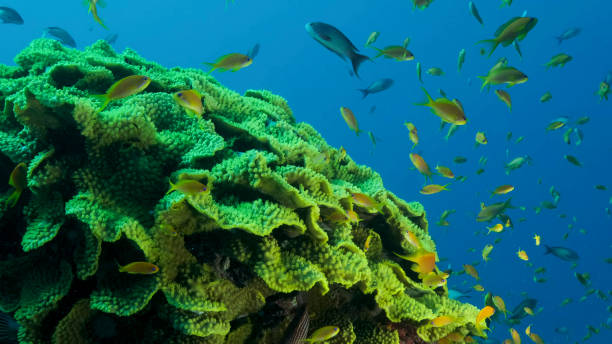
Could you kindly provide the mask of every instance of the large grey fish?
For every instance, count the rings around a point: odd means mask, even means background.
[[[23,18],[21,17],[17,11],[11,8],[7,7],[0,6],[0,21],[5,24],[13,24],[22,25],[24,22]]]
[[[545,245],[544,245],[546,250],[544,254],[552,254],[557,257],[565,261],[574,262],[578,260],[579,258],[578,254],[574,251],[568,248],[562,247],[552,247]]]
[[[388,89],[393,85],[394,81],[391,79],[387,78],[383,78],[373,82],[365,89],[358,89],[362,94],[362,98],[364,98],[368,95],[372,93],[377,93]]]
[[[358,73],[358,69],[361,63],[371,58],[360,54],[359,55],[358,50],[350,40],[339,30],[333,26],[322,22],[310,22],[305,25],[305,29],[311,36],[311,37],[344,60],[347,58],[351,61],[353,70],[356,76],[359,77]]]
[[[560,44],[565,40],[567,40],[575,37],[580,34],[581,30],[582,29],[578,28],[574,27],[575,28],[570,28],[564,31],[561,35],[556,37],[558,44]]]
[[[70,46],[76,48],[76,43],[75,41],[69,33],[65,30],[59,27],[48,27],[44,30],[43,37],[49,35],[59,40],[62,44]]]
[[[508,323],[513,324],[519,324],[520,320],[528,316],[528,313],[524,310],[525,306],[531,309],[535,309],[538,301],[535,299],[528,298],[521,301],[510,313],[512,314],[508,318]]]

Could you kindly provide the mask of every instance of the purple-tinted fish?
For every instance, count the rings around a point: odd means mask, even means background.
[[[0,21],[4,24],[13,24],[22,25],[24,22],[23,18],[21,17],[17,11],[11,8],[7,7],[0,6]]]
[[[380,92],[388,89],[393,85],[394,81],[388,78],[384,78],[373,82],[365,89],[358,89],[362,94],[362,98],[366,98],[368,94]]]
[[[357,53],[358,49],[354,45],[342,32],[333,26],[322,22],[310,22],[305,25],[305,29],[314,39],[325,47],[336,54],[344,60],[347,58],[351,61],[354,73],[358,77],[358,69],[361,63],[371,58]]]

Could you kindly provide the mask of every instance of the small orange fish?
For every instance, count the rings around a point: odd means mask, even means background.
[[[9,185],[15,189],[7,199],[6,201],[6,205],[11,208],[15,206],[24,190],[27,188],[27,168],[25,163],[21,162],[14,168],[9,177]]]
[[[488,329],[488,327],[486,324],[486,319],[490,318],[495,312],[494,308],[490,306],[485,306],[485,307],[481,309],[477,315],[475,323],[476,327],[479,332],[482,332],[483,329]]]
[[[442,327],[448,325],[452,323],[456,320],[454,317],[447,315],[442,315],[444,316],[439,316],[431,320],[429,324],[433,327]]]
[[[519,334],[514,328],[510,328],[510,330],[509,330],[514,344],[521,344],[521,339]]]
[[[411,153],[409,156],[411,161],[417,170],[426,177],[426,180],[432,176],[433,174],[428,165],[423,158],[419,155],[415,153]]]
[[[525,334],[529,336],[531,333],[531,323],[530,326],[529,324],[525,330]]]
[[[477,271],[474,266],[468,264],[464,264],[463,266],[466,273],[471,276],[477,280],[480,280],[479,275]]]
[[[476,143],[479,144],[485,145],[488,144],[488,140],[484,132],[477,132],[475,139]]]
[[[98,112],[101,112],[111,101],[127,97],[141,92],[147,88],[151,82],[151,79],[149,77],[141,75],[133,75],[123,78],[116,82],[107,90],[106,94],[102,95],[95,95],[95,97],[101,98],[105,100]]]
[[[371,242],[373,235],[371,234],[369,234],[364,243],[364,252],[366,252],[366,254],[369,249],[371,244]]]
[[[515,189],[514,186],[510,185],[502,185],[495,188],[495,190],[491,193],[494,195],[501,195],[506,194],[514,190]]]
[[[253,60],[252,58],[246,55],[239,53],[230,53],[219,58],[213,63],[208,63],[203,63],[213,68],[206,73],[209,74],[215,70],[219,70],[223,72],[228,71],[234,72],[246,67],[252,64]]]
[[[504,91],[505,90],[497,89],[499,90],[495,90],[495,92],[499,99],[504,102],[507,106],[510,112],[512,111],[512,103],[511,98],[508,92]]]
[[[482,285],[478,284],[476,285],[475,286],[474,284],[473,289],[480,292],[483,292],[485,289]]]
[[[345,107],[341,107],[340,110],[342,116],[349,127],[352,130],[358,135],[362,132],[359,128],[358,125],[356,118],[353,112],[349,108]]]
[[[340,331],[339,327],[335,326],[326,326],[321,328],[320,328],[313,332],[313,333],[309,338],[305,339],[302,340],[305,342],[311,342],[316,343],[326,341],[336,336]]]
[[[533,238],[534,238],[535,242],[535,245],[538,246],[540,245],[541,241],[541,237],[537,234],[535,234]]]
[[[489,244],[483,248],[482,255],[482,257],[485,262],[487,262],[490,260],[489,257],[489,256],[492,251],[494,247],[493,245]]]
[[[382,204],[376,201],[371,197],[365,194],[361,193],[351,193],[351,196],[354,203],[360,207],[365,209],[370,212],[374,211],[382,213]]]
[[[517,250],[517,255],[521,260],[528,261],[529,259],[527,253],[519,248],[518,252]]]
[[[524,307],[524,310],[526,314],[533,316],[534,314],[534,313],[532,309],[528,307]]]
[[[537,344],[544,344],[544,343],[540,336],[534,333],[530,333],[529,336],[531,340]]]
[[[404,124],[409,131],[409,137],[411,141],[413,144],[412,149],[419,143],[419,139],[416,127],[412,123],[408,122],[405,122]]]
[[[449,274],[443,272],[438,274],[434,273],[436,272],[431,272],[422,277],[422,284],[426,287],[434,289],[442,286],[446,284],[447,283],[447,279],[449,276]]]
[[[454,174],[450,168],[443,166],[436,166],[436,168],[435,169],[444,177],[451,179],[455,178]]]
[[[439,117],[444,122],[453,124],[458,125],[465,125],[467,122],[464,112],[463,107],[459,101],[455,99],[452,101],[445,97],[433,100],[426,90],[422,88],[427,98],[427,101],[423,103],[415,104],[429,107],[432,113]]]
[[[402,259],[407,260],[416,264],[417,265],[412,267],[412,270],[420,275],[424,276],[431,272],[435,269],[435,263],[436,257],[435,253],[427,252],[423,252],[419,253],[409,256],[401,255],[394,252],[395,255]]]
[[[422,249],[422,245],[420,241],[416,236],[415,234],[407,230],[403,232],[405,238],[411,246],[413,246],[416,250]]]
[[[151,263],[145,262],[133,262],[123,266],[119,266],[119,272],[126,272],[130,274],[154,274],[158,272],[159,268],[155,265]]]
[[[423,187],[420,191],[421,194],[428,195],[434,194],[438,193],[442,191],[447,191],[450,189],[447,189],[448,184],[445,185],[431,184]]]
[[[349,222],[352,223],[357,223],[361,221],[361,220],[356,212],[352,210],[348,210],[346,213],[348,217]]]
[[[194,114],[201,117],[204,112],[204,109],[202,101],[202,95],[198,91],[194,89],[184,90],[174,93],[173,96],[174,100],[182,107],[185,109],[188,114]]]
[[[348,214],[340,211],[334,211],[334,212],[326,216],[326,220],[327,220],[333,223],[343,224],[349,222],[349,218]]]
[[[168,194],[176,190],[184,194],[188,195],[193,196],[202,192],[207,192],[209,191],[206,185],[203,184],[196,180],[188,179],[180,179],[175,185],[169,180],[170,188],[166,194]]]

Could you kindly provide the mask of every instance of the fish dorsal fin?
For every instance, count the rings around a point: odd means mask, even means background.
[[[452,102],[458,106],[463,113],[464,111],[464,110],[461,102],[457,99],[453,99]]]
[[[514,17],[499,27],[494,34],[497,37],[510,25],[516,21],[516,20],[522,18],[520,17]]]

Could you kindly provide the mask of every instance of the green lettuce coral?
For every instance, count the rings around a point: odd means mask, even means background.
[[[296,329],[290,326],[299,309],[306,309],[311,330],[328,325],[338,326],[341,332],[327,343],[398,343],[409,338],[416,342],[433,342],[455,332],[465,336],[474,330],[477,308],[449,299],[444,286],[434,289],[424,286],[409,264],[392,253],[416,253],[406,234],[414,234],[426,251],[435,252],[423,207],[418,202],[406,203],[384,188],[381,176],[332,147],[308,124],[296,122],[286,100],[267,91],[249,90],[242,96],[220,85],[215,79],[196,69],[167,68],[145,60],[129,49],[119,55],[103,40],[81,51],[66,48],[54,40],[36,39],[15,58],[16,67],[0,66],[0,178],[7,179],[15,164],[26,163],[28,187],[15,207],[8,207],[5,201],[12,190],[7,185],[0,188],[0,242],[9,243],[0,250],[0,310],[11,313],[20,324],[20,343],[74,343],[101,342],[166,343],[279,343]],[[130,75],[147,75],[152,81],[144,92],[112,102],[100,113],[100,100],[92,95],[102,94],[116,81]],[[189,116],[174,100],[171,93],[192,88],[201,93],[205,111],[202,117]],[[200,193],[168,192],[169,183],[187,179],[196,180],[208,189]],[[160,267],[157,274],[127,274],[117,268],[132,262],[149,262]],[[373,213],[353,203],[353,193],[365,193],[381,204],[380,212]],[[428,321],[444,314],[459,319],[446,327],[432,328]],[[355,212],[360,221],[341,220],[348,211]]]

